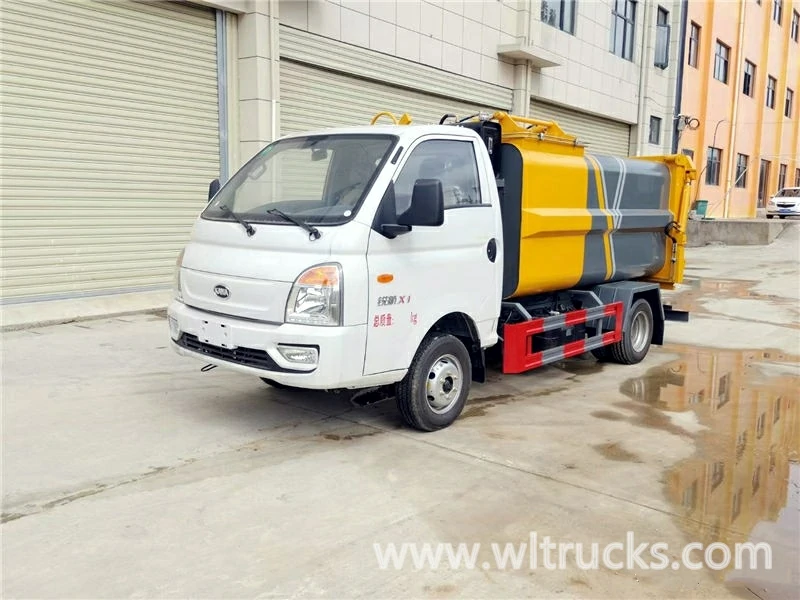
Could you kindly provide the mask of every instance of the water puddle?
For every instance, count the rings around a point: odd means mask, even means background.
[[[669,301],[675,309],[688,311],[692,314],[703,315],[717,315],[722,314],[711,305],[716,301],[725,300],[738,301],[740,306],[749,306],[748,301],[754,302],[767,302],[781,311],[785,311],[800,317],[800,309],[796,300],[776,295],[759,293],[753,289],[761,282],[750,280],[706,279],[686,277],[683,286],[669,295]],[[787,319],[782,325],[795,328],[800,328],[796,319]],[[746,320],[753,322],[761,322],[758,318],[758,312],[752,312]],[[729,318],[735,315],[726,314]]]
[[[681,358],[650,370],[645,376],[625,381],[620,391],[630,399],[625,408],[639,407],[639,415],[648,415],[662,427],[675,429],[692,438],[697,447],[694,456],[672,467],[665,477],[665,493],[679,515],[678,522],[690,542],[701,542],[705,547],[716,542],[726,545],[735,559],[738,544],[766,542],[771,547],[772,569],[764,568],[764,553],[759,554],[759,564],[751,569],[749,552],[739,552],[745,560],[741,569],[732,564],[721,570],[703,569],[714,577],[739,590],[746,590],[763,600],[796,597],[800,584],[800,370],[798,358],[776,351],[747,350],[739,351],[669,345],[666,350],[677,353]],[[715,551],[712,560],[721,561],[722,549]],[[599,418],[616,419],[616,414],[610,411]],[[694,551],[693,559],[702,561],[702,552]]]

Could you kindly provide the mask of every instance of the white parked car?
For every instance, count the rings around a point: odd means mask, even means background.
[[[769,220],[777,215],[782,219],[788,216],[800,216],[800,187],[781,188],[768,202],[766,210],[766,215]]]

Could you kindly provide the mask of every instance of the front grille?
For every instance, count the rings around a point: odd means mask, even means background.
[[[178,345],[188,350],[214,358],[242,365],[270,371],[285,372],[305,372],[282,368],[263,350],[241,347],[233,349],[218,347],[201,341],[194,335],[183,333],[178,341]]]
[[[778,202],[777,205],[778,207],[783,208],[794,208],[795,204],[796,203],[786,203]]]

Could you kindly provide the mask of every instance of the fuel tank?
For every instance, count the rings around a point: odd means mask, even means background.
[[[683,155],[632,157],[610,156],[588,152],[574,137],[563,132],[555,123],[502,115],[495,115],[503,129],[498,164],[504,234],[504,260],[503,295],[507,299],[622,280],[641,280],[657,282],[668,288],[681,281],[683,276],[685,233],[690,201],[690,184],[697,176],[691,160]]]

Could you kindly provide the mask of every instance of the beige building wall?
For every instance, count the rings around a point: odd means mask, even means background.
[[[280,25],[349,45],[377,57],[391,57],[443,71],[460,80],[461,101],[480,101],[479,93],[472,97],[471,80],[512,94],[514,100],[506,109],[527,117],[531,99],[616,121],[630,127],[630,154],[657,154],[671,151],[674,100],[680,37],[680,0],[640,0],[637,4],[633,61],[620,58],[610,51],[613,0],[577,2],[574,36],[541,21],[541,0],[218,0],[203,0],[207,4],[229,11],[231,38],[237,39],[229,65],[229,123],[239,124],[228,132],[232,169],[280,134]],[[670,63],[666,69],[654,67],[656,10],[659,5],[669,10],[671,30]],[[660,145],[648,144],[650,115],[661,118]],[[387,73],[376,71],[371,76],[380,82]]]
[[[635,63],[621,58],[609,52],[612,14],[610,2],[603,0],[577,3],[575,35],[568,34],[541,21],[539,9],[542,2],[535,0],[531,24],[531,38],[533,43],[556,56],[562,65],[536,70],[531,91],[534,96],[632,124],[637,123],[639,68],[640,52],[643,33],[642,16],[638,14],[634,58]]]
[[[513,86],[513,64],[498,58],[497,51],[500,44],[513,42],[516,38],[521,2],[402,1],[390,0],[354,1],[313,0],[281,0],[281,22],[286,25],[377,52],[402,58],[485,82],[508,88]]]

